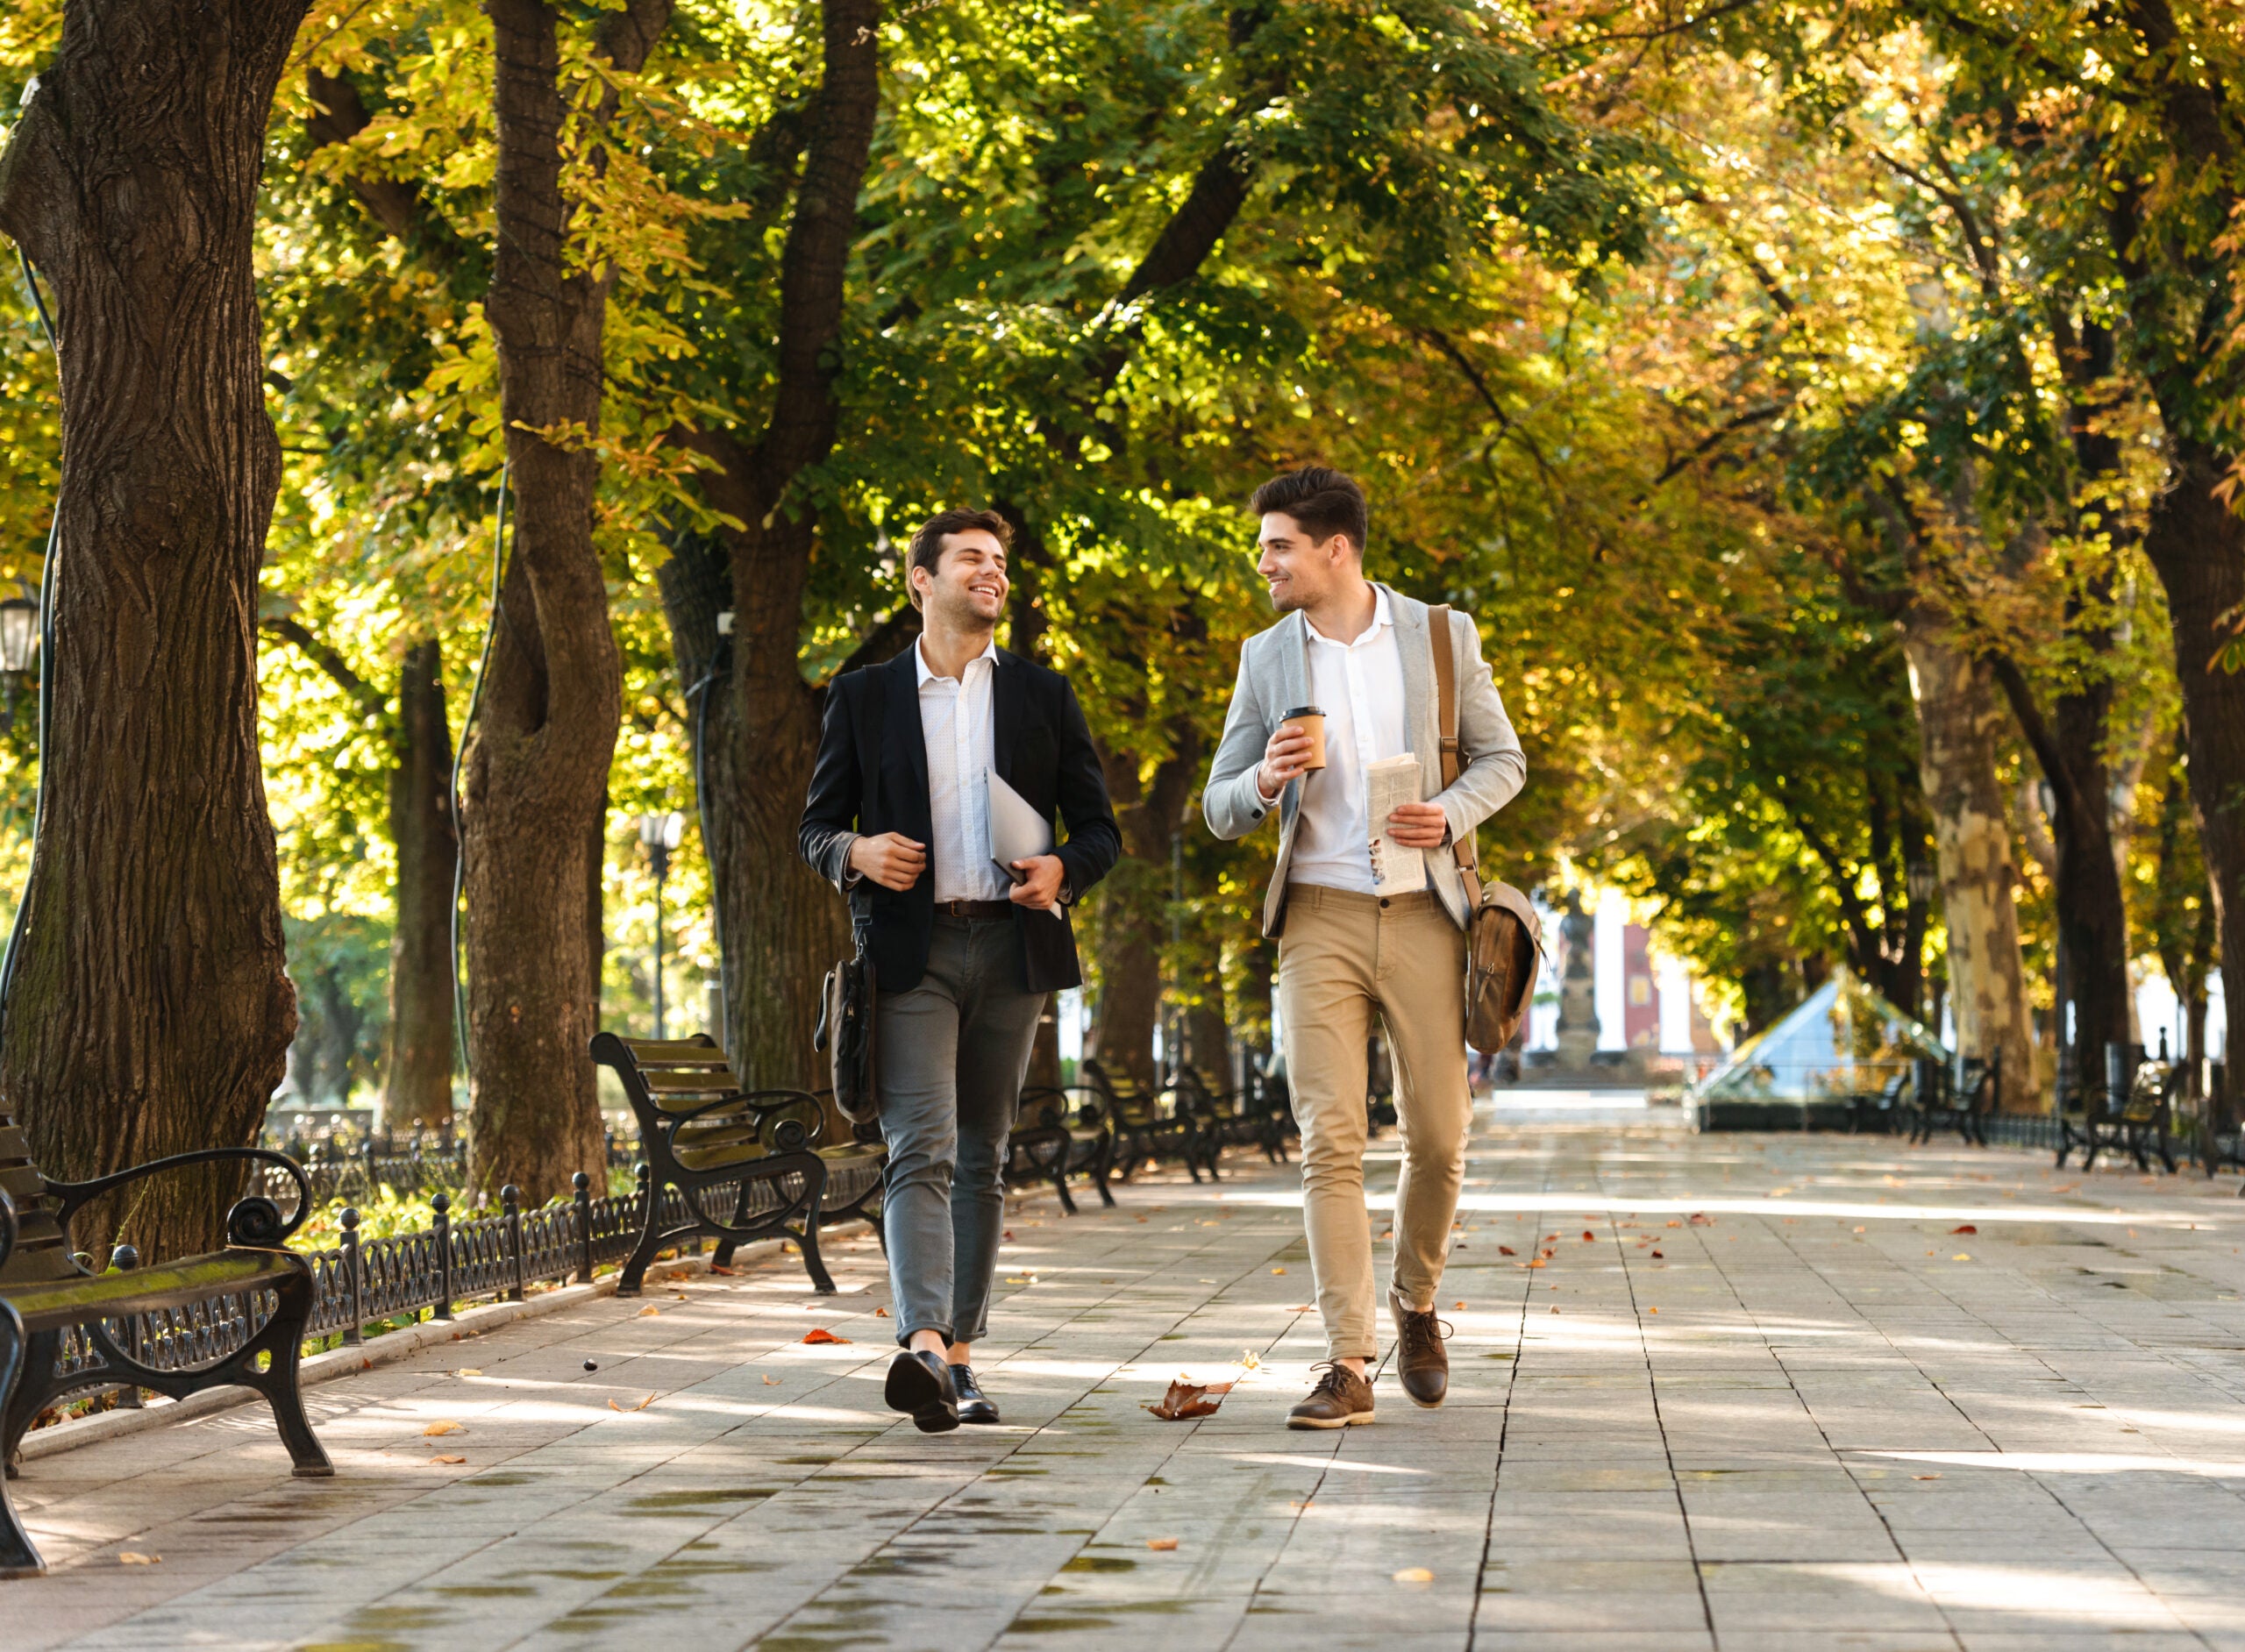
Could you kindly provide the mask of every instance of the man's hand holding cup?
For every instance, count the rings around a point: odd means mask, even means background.
[[[1265,758],[1257,773],[1258,791],[1265,804],[1275,801],[1286,785],[1300,776],[1326,767],[1323,714],[1314,708],[1304,708],[1287,713],[1267,741]]]

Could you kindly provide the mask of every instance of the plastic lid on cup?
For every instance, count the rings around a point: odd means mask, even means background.
[[[1281,722],[1304,716],[1322,716],[1325,715],[1321,709],[1312,706],[1306,706],[1290,710],[1283,714]]]

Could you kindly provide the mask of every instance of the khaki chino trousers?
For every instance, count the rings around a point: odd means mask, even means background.
[[[1393,1287],[1409,1307],[1431,1308],[1443,1274],[1460,1187],[1472,1107],[1465,1055],[1464,986],[1465,937],[1430,891],[1386,898],[1319,886],[1294,883],[1287,888],[1276,989],[1292,1104],[1301,1129],[1305,1223],[1315,1284],[1332,1358],[1376,1358],[1379,1347],[1371,1221],[1364,1194],[1363,1159],[1367,1140],[1367,1046],[1377,1014],[1392,1057],[1402,1150],[1393,1216]]]

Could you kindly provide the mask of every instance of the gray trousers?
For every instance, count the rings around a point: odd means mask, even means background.
[[[933,1329],[952,1342],[978,1341],[985,1333],[1004,1217],[1003,1172],[1016,1112],[1045,994],[1025,992],[1023,950],[1015,920],[972,920],[937,915],[926,973],[909,992],[878,993],[876,1029],[880,1122],[888,1150],[882,1214],[900,1345],[918,1330]]]

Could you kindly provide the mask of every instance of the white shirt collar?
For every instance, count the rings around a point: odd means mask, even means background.
[[[931,681],[953,680],[938,675],[930,668],[923,647],[924,637],[915,639],[914,649],[917,686],[923,687]],[[987,660],[994,669],[996,652],[994,637],[982,652],[967,662],[969,669],[975,664]]]
[[[1393,624],[1388,591],[1383,585],[1375,582],[1372,585],[1375,594],[1375,611],[1372,623],[1352,641],[1343,644],[1322,633],[1304,615],[1302,622],[1312,640],[1333,646],[1351,648],[1367,645],[1374,640],[1381,630]]]

